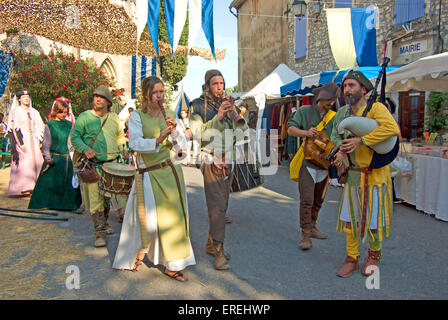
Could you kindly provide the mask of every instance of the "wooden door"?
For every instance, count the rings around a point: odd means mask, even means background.
[[[406,92],[400,92],[399,97],[399,122],[401,133],[403,138],[410,139],[422,136],[424,128],[425,96],[425,92],[414,90]]]

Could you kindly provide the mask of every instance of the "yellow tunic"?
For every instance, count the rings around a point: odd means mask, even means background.
[[[369,230],[369,235],[372,240],[374,236],[369,229],[370,223],[373,215],[377,220],[379,239],[382,242],[384,231],[387,238],[390,234],[390,230],[392,215],[392,187],[389,164],[378,169],[372,169],[372,172],[368,174],[368,211],[369,215],[366,220],[366,230]],[[359,146],[355,151],[349,155],[355,168],[366,168],[370,165],[374,152],[369,146],[376,144],[390,137],[399,135],[399,129],[397,123],[388,110],[382,103],[374,103],[370,111],[366,117],[374,119],[378,122],[379,126],[368,134],[362,137],[363,145]],[[339,209],[337,230],[342,233],[344,223],[341,219],[341,211],[343,202],[348,200],[350,217],[353,235],[356,237],[360,230],[360,221],[357,221],[354,205],[354,201],[358,201],[358,207],[362,208],[364,193],[364,173],[357,171],[349,171],[347,181],[341,201]],[[344,106],[338,110],[336,115],[331,139],[336,148],[342,143],[341,137],[337,133],[337,127],[340,122],[349,115],[349,106]],[[355,116],[361,116],[366,106],[362,106],[356,112]],[[377,202],[375,206],[379,210],[372,214],[373,201]],[[375,187],[378,195],[377,198],[373,196]],[[347,131],[344,136],[348,136]],[[343,199],[348,195],[348,199]]]

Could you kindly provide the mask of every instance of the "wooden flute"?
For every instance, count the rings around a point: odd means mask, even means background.
[[[183,160],[186,156],[186,154],[178,144],[174,135],[174,132],[171,132],[171,136],[173,144],[173,147],[176,154],[176,160]],[[167,118],[165,109],[163,105],[163,101],[159,99],[158,103],[163,116],[167,126],[169,126],[168,122],[168,118]]]

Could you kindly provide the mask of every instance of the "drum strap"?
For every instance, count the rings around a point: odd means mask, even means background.
[[[180,180],[178,176],[177,172],[171,160],[168,160],[153,166],[146,168],[139,168],[138,170],[140,174],[142,174],[146,172],[152,171],[166,167],[171,167],[173,174],[175,178],[179,195],[181,202],[184,217],[186,232],[187,236],[188,234],[188,226],[187,217],[182,194],[182,189],[180,184]]]
[[[373,170],[369,167],[363,168],[355,168],[351,166],[347,169],[349,170],[356,171],[364,173],[363,197],[362,211],[361,226],[361,239],[363,239],[365,233],[366,227],[366,212],[368,201],[368,176],[372,171]]]

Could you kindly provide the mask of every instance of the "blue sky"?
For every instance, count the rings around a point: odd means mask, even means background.
[[[194,99],[200,96],[202,90],[201,88],[204,81],[205,72],[210,69],[218,69],[223,73],[226,83],[226,87],[230,88],[238,84],[238,56],[237,33],[237,18],[230,13],[228,8],[232,0],[214,0],[214,37],[216,50],[226,49],[226,55],[224,60],[216,62],[206,60],[200,57],[194,57],[190,56],[186,75],[182,81],[186,94],[190,99]],[[210,48],[202,30],[192,46],[206,48]]]

